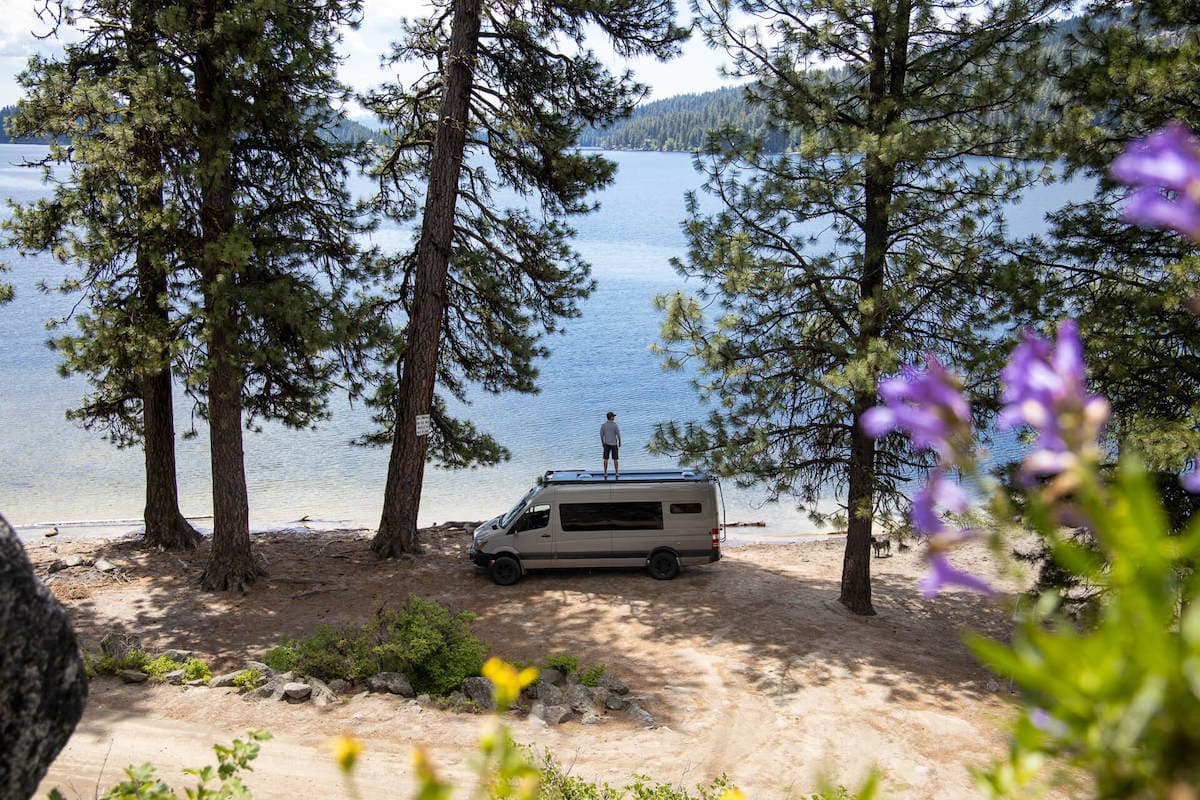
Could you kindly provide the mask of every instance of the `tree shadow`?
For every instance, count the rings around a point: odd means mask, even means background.
[[[728,680],[741,680],[764,696],[783,702],[800,690],[847,678],[887,689],[887,702],[931,702],[949,710],[964,699],[994,695],[1004,683],[976,662],[960,639],[964,627],[1001,640],[1009,634],[1009,617],[1001,605],[978,595],[956,592],[923,599],[911,579],[881,569],[873,578],[876,617],[856,617],[838,602],[839,583],[828,570],[797,566],[805,559],[793,549],[778,563],[729,553],[720,563],[687,569],[673,581],[656,581],[641,570],[533,570],[514,586],[500,587],[476,572],[465,554],[470,537],[459,530],[425,535],[429,552],[411,559],[378,561],[369,550],[369,531],[275,533],[255,537],[255,548],[269,571],[246,595],[200,592],[198,585],[208,546],[187,554],[147,552],[131,542],[112,543],[96,552],[116,564],[128,582],[108,585],[64,602],[85,649],[95,650],[103,634],[115,630],[137,634],[151,653],[170,648],[192,650],[211,663],[215,674],[239,669],[288,637],[307,637],[319,625],[359,624],[381,607],[398,605],[413,594],[477,615],[472,629],[496,654],[511,661],[538,664],[554,653],[571,654],[584,666],[600,664],[638,690],[702,692],[709,682],[681,653],[736,653]],[[145,708],[132,692],[129,702],[105,709],[105,717],[135,716]]]

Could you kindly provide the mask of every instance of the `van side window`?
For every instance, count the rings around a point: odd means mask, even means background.
[[[663,530],[663,515],[662,502],[650,502],[569,503],[559,504],[562,531],[633,530]]]
[[[702,503],[671,503],[669,509],[671,514],[697,514],[702,513]]]
[[[528,530],[534,530],[546,527],[549,523],[550,515],[550,504],[533,505],[526,510],[519,520],[513,530],[513,534]]]

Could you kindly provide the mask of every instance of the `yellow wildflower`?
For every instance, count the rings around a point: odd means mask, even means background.
[[[538,670],[532,667],[519,671],[511,665],[496,657],[492,657],[484,665],[481,673],[493,683],[496,705],[501,708],[506,708],[517,699],[522,688],[532,683],[537,678]]]
[[[336,762],[343,771],[349,773],[353,769],[357,759],[362,752],[363,748],[362,743],[353,737],[339,736],[329,740],[328,745],[334,756]]]

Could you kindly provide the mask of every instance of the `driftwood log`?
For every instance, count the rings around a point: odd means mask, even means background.
[[[0,800],[26,800],[32,796],[45,773],[70,736],[82,714],[87,695],[87,681],[79,647],[62,606],[37,578],[18,538],[6,521],[0,516]]]

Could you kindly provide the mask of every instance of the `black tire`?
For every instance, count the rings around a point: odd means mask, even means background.
[[[504,586],[515,584],[522,576],[521,566],[517,560],[510,556],[498,556],[490,567],[490,576],[496,584]]]
[[[653,553],[648,562],[647,569],[652,577],[659,580],[670,580],[676,577],[680,571],[680,567],[678,559],[674,553],[664,550]]]

